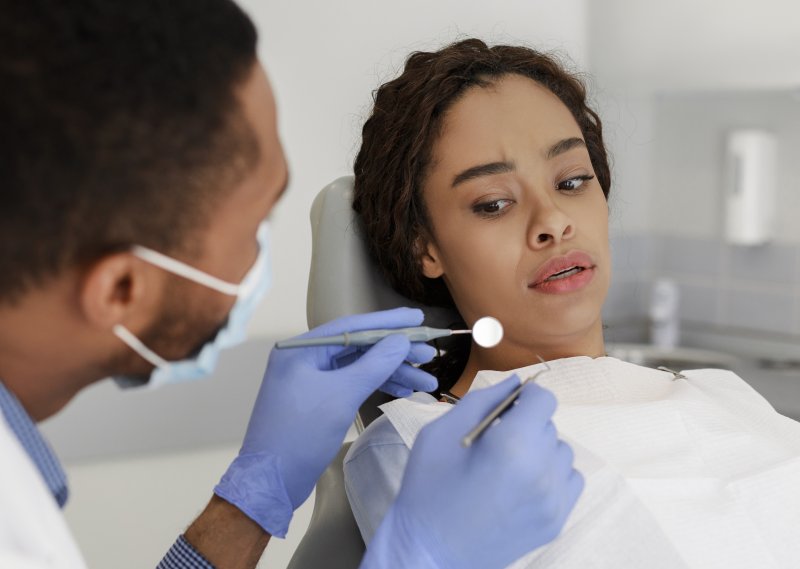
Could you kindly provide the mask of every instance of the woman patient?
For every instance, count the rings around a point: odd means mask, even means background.
[[[575,452],[575,467],[585,476],[586,488],[559,538],[516,562],[512,567],[800,567],[800,424],[780,415],[739,377],[722,370],[695,370],[677,374],[640,367],[605,356],[601,310],[610,283],[607,200],[612,182],[599,117],[587,105],[584,86],[552,57],[523,47],[487,46],[479,40],[465,40],[436,52],[411,54],[401,75],[378,89],[355,164],[354,209],[360,214],[369,251],[391,285],[404,296],[428,305],[452,307],[467,326],[486,314],[500,319],[506,331],[502,343],[488,350],[466,341],[449,347],[428,368],[440,379],[441,394],[420,394],[384,405],[384,414],[356,440],[345,461],[346,489],[363,537],[368,543],[397,492],[409,450],[419,430],[469,391],[498,383],[513,371],[522,379],[542,369],[538,355],[552,368],[536,381],[556,395],[559,405],[552,421]],[[442,500],[449,500],[447,488],[441,488]]]

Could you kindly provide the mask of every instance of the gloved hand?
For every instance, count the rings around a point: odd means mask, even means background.
[[[408,462],[399,494],[377,531],[361,564],[362,569],[373,569],[395,567],[481,569],[501,568],[556,538],[583,489],[583,476],[572,468],[573,452],[567,444],[558,440],[555,428],[550,419],[556,407],[556,400],[552,393],[532,383],[523,389],[516,405],[511,408],[469,448],[461,447],[461,439],[520,383],[515,375],[498,385],[469,394],[444,416],[425,427],[417,437]]]
[[[411,344],[404,335],[388,336],[368,349],[358,352],[338,346],[299,348],[272,351],[240,453],[215,488],[216,494],[237,507],[273,536],[284,537],[294,510],[306,500],[319,477],[338,451],[360,405],[378,388],[398,396],[408,395],[413,390],[432,391],[438,384],[432,376],[404,362],[425,363],[435,355],[435,349],[425,344]],[[401,308],[394,310],[344,317],[321,326],[301,336],[305,338],[332,335],[368,329],[412,327],[422,324],[423,313],[417,309]]]

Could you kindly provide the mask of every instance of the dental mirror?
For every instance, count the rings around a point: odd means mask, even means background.
[[[472,330],[472,335],[475,342],[480,346],[486,348],[492,348],[499,344],[503,337],[504,330],[502,324],[495,318],[487,316],[479,319],[474,323]]]

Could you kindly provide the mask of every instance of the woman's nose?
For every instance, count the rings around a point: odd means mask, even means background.
[[[528,244],[533,249],[542,249],[549,246],[558,244],[573,237],[575,233],[575,225],[568,215],[552,203],[538,203],[532,213],[528,229]]]

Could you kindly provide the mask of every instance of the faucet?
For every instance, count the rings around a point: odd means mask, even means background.
[[[651,292],[649,312],[650,322],[650,340],[652,345],[662,349],[674,349],[679,344],[679,317],[678,313],[679,303],[679,290],[677,284],[672,279],[660,278],[654,282]]]

